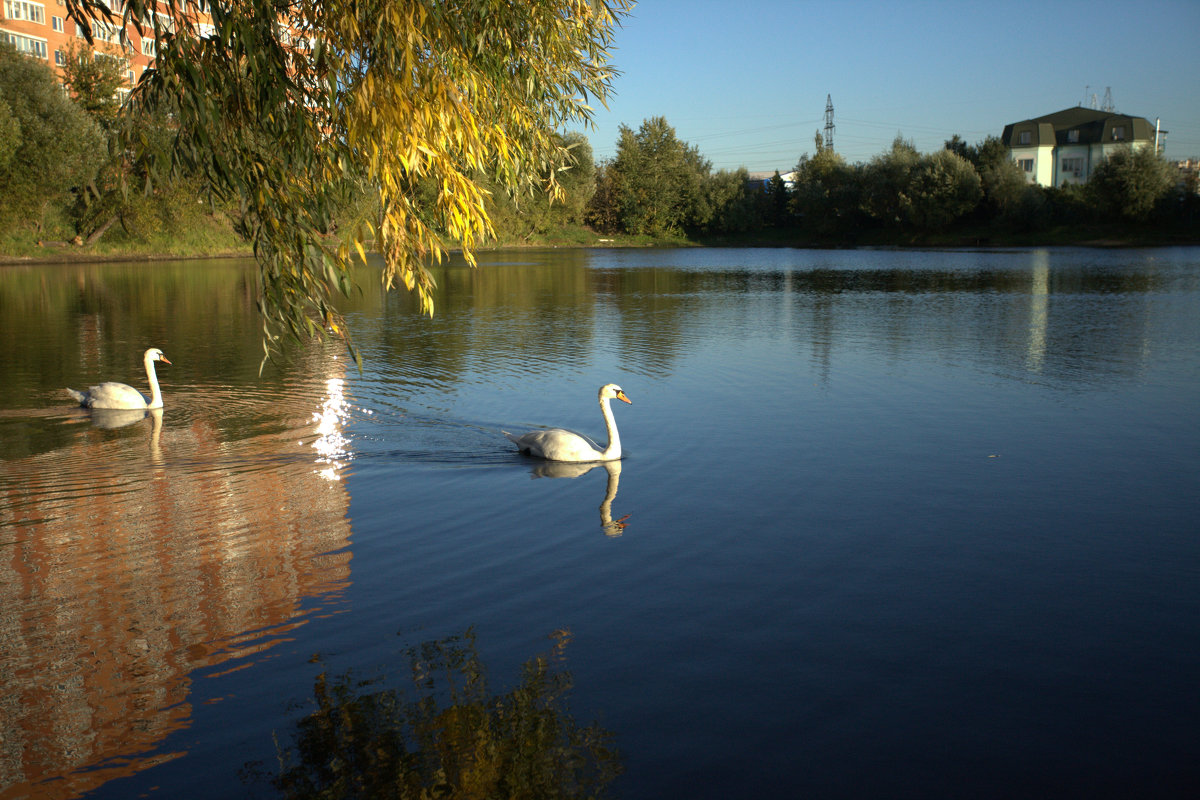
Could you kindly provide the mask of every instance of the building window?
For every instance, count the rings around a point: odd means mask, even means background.
[[[94,40],[112,43],[118,43],[121,30],[117,27],[100,20],[91,20],[90,26],[92,35]],[[86,38],[82,27],[76,22],[76,33],[77,37],[82,39]]]
[[[151,38],[141,38],[141,50],[142,54],[153,58],[156,54],[156,41]]]
[[[64,33],[64,18],[56,16],[52,16],[52,28],[55,32]]]
[[[65,65],[66,61],[66,57],[61,50],[55,49],[55,62],[57,66],[61,67]]]
[[[20,52],[43,59],[48,59],[48,48],[47,41],[0,30],[0,42],[7,42]]]
[[[1018,135],[1018,145],[1030,145],[1032,141],[1032,133],[1029,131],[1021,131]]]
[[[1078,143],[1080,134],[1078,129],[1073,129],[1068,131],[1067,138],[1068,143]]]
[[[97,51],[93,51],[93,58],[95,62],[100,63],[117,68],[124,66],[123,59],[117,56]]]
[[[1120,141],[1125,139],[1125,126],[1114,126],[1112,129],[1112,140],[1116,141]]]
[[[1073,174],[1077,177],[1082,175],[1085,160],[1081,157],[1068,157],[1062,159],[1062,168],[1063,172]]]
[[[1034,159],[1019,159],[1017,163],[1020,169],[1027,173],[1032,173],[1034,166]]]
[[[4,5],[6,18],[13,20],[24,20],[45,25],[45,8],[43,4],[28,2],[24,0],[5,0]]]

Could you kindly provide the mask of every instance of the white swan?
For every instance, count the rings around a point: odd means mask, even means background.
[[[599,389],[598,396],[605,422],[608,436],[608,446],[602,450],[587,438],[573,432],[558,428],[532,431],[519,436],[503,431],[505,436],[517,446],[521,452],[552,461],[579,462],[613,461],[621,458],[622,450],[617,428],[610,405],[611,399],[618,399],[626,403],[632,404],[619,385],[609,383]]]
[[[163,401],[154,365],[154,361],[161,361],[167,364],[172,364],[157,347],[145,350],[144,363],[151,392],[149,402],[139,391],[128,385],[115,382],[106,382],[91,387],[86,391],[79,391],[68,388],[67,392],[78,401],[81,406],[96,409],[154,409],[163,407]]]

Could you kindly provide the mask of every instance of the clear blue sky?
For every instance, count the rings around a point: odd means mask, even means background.
[[[636,130],[647,117],[662,116],[717,169],[744,166],[751,171],[789,171],[804,153],[812,154],[814,133],[823,128],[827,94],[834,105],[834,147],[851,163],[869,160],[887,149],[899,133],[924,153],[937,149],[955,133],[971,144],[1002,132],[1004,125],[1082,104],[1102,103],[1108,88],[1117,112],[1162,121],[1168,159],[1200,156],[1200,0],[1039,0],[1012,0],[1008,2],[871,0],[641,0],[617,34],[613,62],[620,71],[608,110],[597,108],[596,129],[585,131],[597,159],[614,156],[621,123]]]

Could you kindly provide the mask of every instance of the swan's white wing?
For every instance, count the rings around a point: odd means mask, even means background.
[[[146,409],[149,401],[136,389],[128,385],[116,382],[106,382],[95,386],[91,387],[88,393],[87,405],[92,408],[105,409]]]
[[[521,452],[553,461],[582,462],[602,460],[602,453],[585,438],[573,432],[562,429],[546,429],[533,431],[518,436],[504,431],[505,436],[516,445]]]

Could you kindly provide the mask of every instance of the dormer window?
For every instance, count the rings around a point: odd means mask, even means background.
[[[1018,145],[1030,145],[1032,141],[1032,135],[1031,131],[1022,131],[1018,133]]]
[[[1114,126],[1112,129],[1112,141],[1121,141],[1125,139],[1125,126]]]
[[[1067,134],[1067,139],[1068,143],[1079,143],[1079,129],[1070,129]]]

